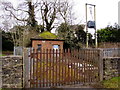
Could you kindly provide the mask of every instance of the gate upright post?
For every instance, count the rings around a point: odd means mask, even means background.
[[[2,88],[2,57],[0,57],[0,88]]]
[[[30,53],[30,48],[24,48],[23,51],[23,87],[25,88],[29,88],[30,86],[30,82],[29,81],[30,77],[29,73],[31,73],[29,71],[30,69],[30,65],[29,54],[30,56],[29,51]]]
[[[103,81],[104,76],[103,75],[103,49],[99,49],[99,77],[100,81]]]

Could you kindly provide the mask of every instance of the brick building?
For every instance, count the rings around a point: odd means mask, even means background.
[[[44,49],[63,49],[63,46],[64,40],[57,37],[58,36],[54,34],[47,31],[46,31],[42,33],[32,38],[31,37],[32,47],[35,49],[39,49],[37,50]]]

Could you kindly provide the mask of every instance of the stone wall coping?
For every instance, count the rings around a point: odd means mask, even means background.
[[[18,55],[10,55],[6,56],[1,56],[1,58],[5,58],[8,57],[12,58],[15,57],[22,58],[22,56]]]
[[[103,59],[120,59],[120,57],[103,57]]]

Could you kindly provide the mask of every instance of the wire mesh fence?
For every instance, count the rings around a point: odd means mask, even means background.
[[[14,55],[21,55],[22,57],[23,53],[23,47],[14,47]]]

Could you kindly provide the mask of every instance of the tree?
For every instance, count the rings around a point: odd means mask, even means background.
[[[86,25],[77,25],[75,29],[76,38],[79,42],[84,43],[85,43],[86,39],[86,34],[84,30],[85,26]]]
[[[23,23],[27,23],[26,24],[27,27],[28,25],[30,30],[35,30],[37,27],[37,21],[35,19],[34,5],[32,5],[32,3],[28,1],[26,2],[24,3],[26,4],[22,3],[21,5],[20,3],[16,9],[11,2],[2,2],[1,9],[4,10],[5,14],[4,12],[4,17],[3,17],[6,21],[6,18],[10,18],[8,19],[12,21],[17,21],[17,23],[20,22],[19,24]]]
[[[1,4],[2,10],[4,10],[9,18],[13,18],[18,21],[21,22],[26,23],[26,27],[27,25],[31,28],[28,29],[33,30],[37,30],[38,28],[38,23],[37,23],[38,21],[36,20],[40,20],[42,21],[41,23],[43,24],[41,24],[44,28],[46,30],[51,32],[52,29],[56,27],[57,23],[56,25],[56,19],[57,19],[61,16],[63,12],[67,12],[69,9],[67,8],[68,6],[69,5],[67,0],[41,0],[37,2],[33,3],[32,0],[27,1],[29,0],[25,1],[24,3],[20,4],[19,5],[16,9],[10,2],[2,2],[2,6]],[[61,9],[64,8],[65,8],[66,6],[66,9]],[[62,6],[64,3],[64,7]],[[69,13],[64,14],[66,15]],[[39,15],[37,14],[38,12],[39,14]],[[38,19],[35,18],[37,17]],[[43,29],[42,32],[44,31]],[[64,18],[65,20],[65,17]]]
[[[115,28],[117,27],[110,26],[105,28],[104,28],[97,31],[98,35],[98,41],[101,42],[120,42],[120,29]]]
[[[69,25],[66,23],[62,23],[56,30],[56,32],[59,38],[61,38],[65,40],[65,44],[64,47],[66,48],[70,48],[74,47],[74,41],[73,43],[74,37],[75,37],[73,32],[71,28],[70,30],[70,25]]]
[[[12,37],[13,43],[14,41],[14,46],[20,46],[24,47],[29,46],[31,41],[30,42],[30,38],[38,34],[37,33],[37,32],[32,30],[30,31],[26,29],[28,29],[27,26],[14,26],[10,31]]]
[[[84,43],[85,45],[86,38],[86,34],[84,30],[85,25],[71,25],[64,23],[63,23],[57,28],[56,32],[57,31],[58,36],[64,39],[65,41],[65,46],[63,47],[67,48],[65,47],[70,48],[78,48],[83,47]],[[92,39],[91,36],[90,38]]]
[[[59,12],[64,21],[64,23],[67,23],[72,24],[72,22],[71,22],[73,18],[74,14],[72,11],[72,6],[73,8],[72,4],[68,3],[68,0],[64,0],[66,1],[61,2],[61,4],[59,4]]]
[[[69,7],[71,6],[68,1],[69,0],[54,0],[50,1],[46,0],[41,0],[40,9],[41,12],[43,25],[47,31],[51,32],[52,29],[56,27],[56,20],[60,21],[58,19],[59,17],[63,17],[61,18],[66,22],[67,22],[68,14],[71,14],[67,12],[71,11],[70,10]]]
[[[23,4],[18,4],[20,5],[16,8],[11,4],[13,3],[7,2],[2,2],[3,7],[2,5],[3,10],[6,10],[4,11],[8,13],[4,13],[3,19],[4,17],[3,26],[4,30],[6,30],[11,33],[12,39],[14,43],[14,46],[28,46],[30,42],[30,38],[34,36],[35,34],[36,36],[36,33],[42,30],[42,27],[43,26],[37,25],[37,21],[35,19],[34,5],[32,5],[32,3],[27,1],[25,4],[21,3]],[[12,25],[9,23],[14,23],[14,27],[11,28]],[[41,30],[39,30],[40,28]]]
[[[51,30],[55,27],[52,27],[53,24],[56,18],[57,13],[58,11],[57,10],[58,6],[57,8],[57,2],[55,1],[54,3],[50,2],[48,4],[48,1],[42,1],[43,4],[41,6],[41,12],[43,23],[45,23],[46,30],[50,32],[51,32]]]
[[[68,5],[70,8],[70,5],[67,0],[40,0],[37,2],[32,2],[32,0],[25,0],[24,2],[18,5],[18,7],[14,7],[11,2],[2,2],[2,4],[1,6],[5,13],[4,14],[2,17],[4,18],[5,22],[11,21],[8,25],[12,22],[12,25],[14,22],[14,25],[8,26],[7,28],[12,28],[10,29],[9,29],[11,33],[13,40],[15,46],[28,46],[25,43],[29,41],[30,43],[30,38],[36,35],[36,33],[40,32],[44,32],[45,30],[51,32],[51,30],[57,26],[58,26],[59,22],[59,20],[62,21],[59,17],[62,17],[67,23],[69,11]],[[38,24],[38,20],[42,22],[41,23],[39,26]],[[71,35],[69,31],[68,35]],[[63,4],[64,6],[64,7],[62,6]],[[56,22],[57,20],[58,22]],[[4,26],[6,27],[6,25]],[[40,14],[37,14],[38,13]],[[13,26],[15,27],[12,27]]]
[[[13,41],[11,35],[11,33],[10,32],[6,32],[2,30],[2,50],[5,51],[12,51],[13,49],[13,45],[14,47]]]
[[[35,13],[34,9],[35,9],[34,5],[31,4],[33,3],[28,1],[27,3],[28,5],[28,11],[29,17],[27,23],[27,25],[31,25],[29,26],[34,27],[32,29],[37,27],[37,22],[35,18]]]

